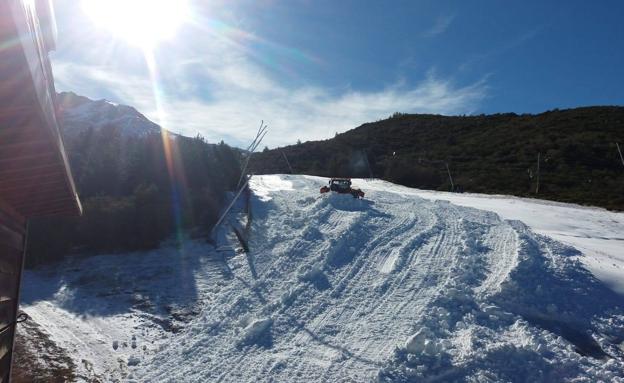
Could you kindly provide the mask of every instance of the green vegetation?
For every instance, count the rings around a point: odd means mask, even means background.
[[[83,204],[84,214],[78,218],[40,218],[31,221],[27,259],[30,265],[62,258],[65,254],[109,252],[156,248],[163,239],[181,230],[205,236],[217,220],[226,192],[235,188],[240,175],[240,152],[222,143],[217,145],[206,143],[202,137],[189,138],[180,136],[169,136],[166,140],[170,155],[166,155],[161,134],[151,134],[139,137],[124,137],[115,126],[95,130],[87,129],[65,137],[65,142],[78,191]]]
[[[252,171],[256,173],[289,173],[282,151],[286,154],[294,172],[324,176],[375,177],[412,187],[439,190],[452,190],[446,166],[447,163],[456,189],[470,192],[517,195],[599,206],[624,211],[624,167],[620,160],[615,142],[624,143],[624,107],[588,107],[575,109],[550,111],[536,115],[503,114],[453,117],[436,115],[420,115],[396,113],[386,120],[366,124],[328,140],[309,142],[266,151],[254,155]],[[536,194],[538,153],[540,155],[539,192]]]

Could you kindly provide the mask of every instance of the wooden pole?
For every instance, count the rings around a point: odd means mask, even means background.
[[[294,174],[293,170],[289,161],[284,151],[281,151],[290,171],[290,174]]]
[[[538,194],[539,192],[540,174],[540,162],[541,152],[538,152],[537,166],[536,185],[536,189],[535,193]]]
[[[616,143],[617,149],[618,149],[618,153],[619,153],[622,164],[624,167],[624,156],[623,158],[622,152],[620,148],[619,143]]]
[[[213,238],[219,226],[225,218],[230,210],[234,205],[237,200],[243,191],[247,186],[251,178],[250,176],[247,176],[243,184],[228,206],[223,212],[217,222],[213,227],[209,235],[209,239],[214,239],[216,243],[216,238]]]
[[[451,191],[454,191],[454,186],[452,178],[449,167],[447,162],[445,162],[446,170],[447,168],[447,173],[448,173],[451,185]]]
[[[262,141],[267,132],[268,126],[264,124],[263,120],[262,120],[257,134],[252,142],[247,149],[248,156],[247,157],[241,170],[241,174],[239,180],[237,184],[237,189],[240,185],[246,175],[248,165],[252,155],[254,151],[255,151]]]

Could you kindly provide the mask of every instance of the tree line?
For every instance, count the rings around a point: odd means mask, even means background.
[[[397,113],[384,120],[368,123],[327,140],[307,142],[257,153],[252,171],[256,173],[289,173],[291,167],[294,172],[322,176],[373,177],[412,187],[444,191],[457,190],[472,192],[533,197],[598,206],[616,210],[624,210],[624,168],[615,143],[624,143],[624,107],[589,107],[520,115],[512,113],[469,116],[449,116]],[[539,159],[539,189],[535,188],[538,181],[538,155]]]
[[[90,128],[73,132],[64,137],[69,160],[83,208],[82,217],[55,217],[32,219],[29,226],[28,266],[61,259],[66,255],[108,252],[119,252],[155,248],[165,239],[183,232],[195,236],[207,235],[217,220],[227,192],[234,189],[240,176],[240,152],[223,143],[209,144],[200,136],[191,138],[170,134],[148,134],[141,136],[124,136],[116,126],[107,126],[97,129]]]

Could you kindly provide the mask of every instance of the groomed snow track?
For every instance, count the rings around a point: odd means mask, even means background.
[[[184,331],[174,335],[160,351],[140,362],[130,375],[139,381],[163,382],[278,382],[545,381],[624,381],[621,344],[624,339],[623,299],[597,281],[578,261],[578,251],[533,233],[520,222],[501,220],[496,214],[458,206],[443,201],[433,202],[391,190],[367,190],[364,181],[359,186],[367,192],[365,200],[334,194],[322,196],[317,191],[327,180],[314,177],[277,175],[252,177],[251,252],[226,259],[231,273],[223,280],[214,282],[218,286],[199,314]],[[252,276],[249,259],[258,278]]]

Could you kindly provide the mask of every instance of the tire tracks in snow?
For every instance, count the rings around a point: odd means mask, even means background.
[[[369,193],[370,202],[337,195],[318,196],[317,179],[303,176],[298,182],[305,190],[280,189],[271,195],[271,203],[260,208],[267,214],[255,217],[252,230],[257,229],[251,242],[259,278],[252,281],[243,264],[233,267],[234,277],[214,301],[224,306],[207,309],[202,320],[209,336],[202,334],[200,320],[182,353],[191,352],[194,366],[201,362],[201,372],[191,372],[197,381],[241,382],[272,381],[368,381],[380,376],[396,381],[459,379],[481,369],[501,366],[504,374],[507,355],[521,359],[527,355],[542,360],[524,349],[530,341],[518,337],[550,342],[543,331],[524,326],[521,320],[505,310],[504,298],[512,302],[517,282],[527,278],[518,268],[524,265],[533,273],[536,266],[543,277],[551,277],[547,268],[558,269],[570,266],[561,261],[559,249],[552,250],[544,241],[523,232],[519,225],[501,220],[495,214],[381,190]],[[253,319],[271,319],[269,344],[252,343],[236,346]],[[162,358],[165,367],[147,375],[160,378],[172,363]],[[418,364],[432,368],[419,376]],[[426,342],[419,346],[418,333]],[[546,254],[543,262],[538,259],[541,253]],[[521,290],[526,296],[533,292]]]

